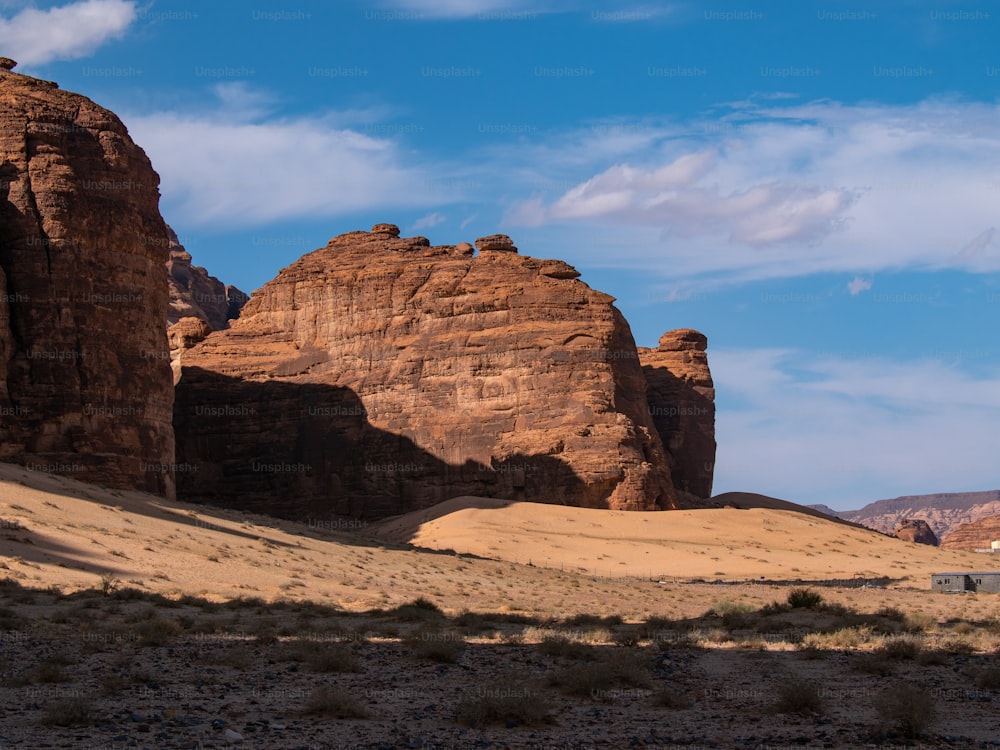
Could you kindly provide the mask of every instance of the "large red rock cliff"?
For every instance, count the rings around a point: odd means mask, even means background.
[[[158,211],[158,176],[116,115],[80,95],[60,90],[55,84],[14,73],[12,60],[0,59],[0,459],[115,487],[136,488],[169,496],[173,491],[172,383],[166,342],[167,292],[163,270],[167,257],[168,231]]]
[[[577,280],[578,273],[564,262],[523,257],[503,234],[477,240],[478,256],[470,245],[432,246],[424,237],[401,238],[393,225],[376,225],[372,231],[343,234],[285,269],[254,295],[229,329],[212,333],[185,353],[175,409],[178,462],[190,469],[177,475],[182,496],[296,517],[336,514],[383,516],[428,506],[457,495],[474,494],[603,508],[646,510],[676,507],[681,500],[671,481],[669,463],[647,405],[645,380],[630,329],[610,297]]]

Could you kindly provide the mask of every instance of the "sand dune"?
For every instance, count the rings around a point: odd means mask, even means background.
[[[615,512],[477,498],[457,498],[420,512],[358,528],[335,530],[98,487],[0,463],[0,575],[37,589],[55,585],[64,591],[100,587],[103,580],[172,596],[188,594],[219,600],[241,597],[314,601],[354,611],[398,605],[424,595],[448,610],[523,612],[547,617],[575,613],[688,616],[698,615],[720,597],[737,595],[714,586],[663,587],[654,581],[692,579],[810,579],[881,575],[902,580],[899,591],[870,591],[872,606],[909,600],[913,587],[927,589],[932,570],[983,567],[983,556],[919,546],[792,511],[722,509],[652,513]],[[785,596],[774,585],[741,588],[739,597],[758,604]],[[864,604],[870,597],[854,589],[836,594]],[[927,597],[950,607],[953,600],[928,592]],[[989,609],[995,597],[985,597],[980,605]]]
[[[772,499],[739,492],[740,507],[648,513],[632,513],[475,498],[455,498],[434,507],[377,523],[369,531],[382,538],[438,550],[446,549],[520,563],[559,568],[603,576],[633,576],[658,578],[801,579],[884,577],[906,580],[910,585],[929,586],[930,572],[983,566],[983,558],[905,542],[857,526],[838,522],[816,513],[805,513],[784,508],[795,504],[775,500],[776,508],[745,507]]]

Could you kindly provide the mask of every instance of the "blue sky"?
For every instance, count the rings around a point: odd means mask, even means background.
[[[716,491],[745,490],[842,509],[901,494],[988,489],[1000,487],[1000,53],[1000,12],[973,2],[691,2],[665,3],[520,0],[407,0],[308,2],[70,0],[0,1],[0,53],[20,61],[18,71],[52,79],[117,111],[161,174],[162,212],[200,265],[249,292],[331,236],[386,220],[444,245],[507,232],[526,255],[561,258],[577,266],[589,285],[615,295],[640,345],[653,345],[664,330],[690,326],[705,331],[718,394]]]

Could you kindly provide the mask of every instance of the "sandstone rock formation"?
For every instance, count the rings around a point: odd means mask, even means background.
[[[13,73],[13,60],[0,60],[0,447],[0,459],[115,487],[137,488],[169,496],[172,492],[173,431],[171,423],[173,394],[166,342],[167,291],[163,276],[168,234],[158,210],[158,176],[117,116],[82,96],[60,90],[56,84]]]
[[[937,537],[926,521],[922,519],[914,519],[905,519],[898,525],[894,531],[894,536],[905,541],[933,546],[938,546],[939,542]]]
[[[972,551],[991,549],[991,544],[996,541],[1000,541],[1000,514],[981,518],[976,521],[960,525],[945,536],[941,541],[940,546],[944,549]],[[1000,569],[1000,556],[997,557],[998,564],[991,564],[991,569]]]
[[[376,225],[371,232],[345,233],[286,268],[252,298],[229,329],[214,332],[184,354],[175,410],[178,462],[190,470],[178,474],[181,496],[297,517],[344,514],[380,517],[425,507],[457,495],[493,496],[594,507],[641,510],[675,507],[686,500],[671,484],[669,464],[647,406],[645,381],[629,327],[608,296],[576,280],[577,272],[565,263],[522,256],[502,234],[477,241],[478,255],[468,246],[431,246],[426,237],[400,238],[394,225]]]
[[[228,327],[230,319],[236,318],[249,296],[235,287],[224,285],[220,280],[208,274],[205,268],[192,265],[192,257],[179,242],[175,233],[169,228],[169,258],[166,264],[167,268],[170,297],[169,313],[167,319],[168,326],[175,324],[183,318],[191,317],[200,319],[208,323],[214,331]]]
[[[962,525],[993,515],[1000,515],[1000,490],[976,492],[927,494],[923,495],[905,496],[873,502],[858,510],[838,512],[840,517],[889,534],[905,519],[921,519],[926,521],[938,539],[942,540],[952,531]]]
[[[667,331],[660,339],[658,349],[639,348],[638,354],[648,385],[648,409],[670,459],[670,469],[676,489],[699,499],[709,498],[712,493],[716,447],[714,424],[715,420],[714,387],[707,360],[707,338],[699,332],[689,329]]]

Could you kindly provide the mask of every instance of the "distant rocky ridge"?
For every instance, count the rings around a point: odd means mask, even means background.
[[[206,321],[213,331],[228,328],[229,320],[237,318],[243,306],[250,296],[233,286],[228,286],[208,273],[205,268],[192,265],[192,257],[180,243],[174,231],[168,227],[169,237],[169,257],[166,264],[170,298],[167,326],[171,326],[188,317]]]
[[[191,469],[178,474],[183,497],[299,518],[342,514],[381,517],[426,507],[457,495],[500,497],[603,508],[649,510],[689,506],[696,494],[673,484],[671,468],[699,465],[703,473],[714,461],[714,438],[700,422],[696,460],[668,456],[650,408],[664,392],[647,402],[646,378],[629,327],[610,297],[577,280],[578,272],[564,262],[523,257],[505,234],[481,238],[475,245],[433,246],[423,237],[400,238],[396,226],[381,223],[368,232],[345,233],[286,268],[251,299],[229,329],[213,332],[184,353],[175,411],[178,463]],[[684,364],[675,377],[701,398],[711,400],[702,336],[691,331],[667,340],[655,369]],[[666,437],[683,451],[690,446],[676,437],[676,421]],[[690,473],[687,487],[704,488],[707,481]],[[683,354],[670,348],[683,341]]]
[[[14,60],[0,59],[0,459],[113,487],[134,488],[168,496],[173,494],[172,388],[165,327],[168,297],[162,269],[167,259],[168,231],[158,209],[158,175],[116,115],[80,95],[60,90],[56,84],[14,73]]]
[[[715,392],[706,354],[707,338],[699,332],[691,329],[679,329],[666,332],[660,339],[658,348],[638,348],[638,354],[648,386],[647,397],[649,412],[667,450],[673,482],[677,489],[697,499],[708,499],[712,493],[716,447],[715,434]]]
[[[853,521],[890,535],[901,522],[909,519],[926,521],[943,546],[948,535],[960,526],[991,516],[1000,515],[1000,490],[975,492],[943,493],[900,497],[876,501],[859,510],[833,511],[825,506],[810,506],[844,519]]]
[[[948,533],[940,542],[943,549],[973,551],[991,549],[992,542],[1000,540],[1000,515],[992,515],[959,526]],[[996,564],[991,565],[991,569],[1000,569],[1000,555],[996,555]]]

